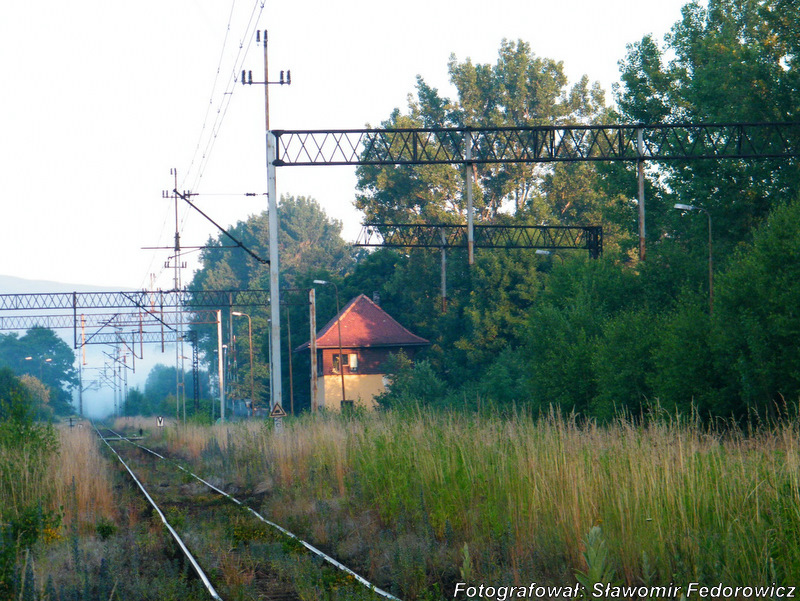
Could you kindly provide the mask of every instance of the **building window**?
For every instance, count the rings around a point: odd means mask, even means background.
[[[344,361],[340,361],[340,355],[338,354],[333,354],[333,358],[332,371],[337,374],[340,373],[340,367],[342,363],[347,364],[349,363],[348,354],[344,353],[341,357]]]
[[[335,373],[339,373],[340,367],[342,364],[348,368],[351,373],[354,373],[358,371],[358,357],[356,353],[343,353],[341,356],[341,362],[339,354],[333,354],[332,371]]]

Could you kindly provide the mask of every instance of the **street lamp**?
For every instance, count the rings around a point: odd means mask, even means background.
[[[345,391],[344,366],[342,344],[341,326],[340,305],[339,301],[338,288],[334,282],[322,280],[313,280],[313,283],[321,285],[332,285],[335,291],[337,310],[338,340],[339,342],[339,366],[341,378],[342,398],[342,409],[344,406],[344,401],[346,400]]]
[[[41,381],[43,378],[43,364],[51,364],[53,358],[48,358],[43,359],[39,359],[39,369],[40,375],[39,380]],[[35,358],[32,356],[28,356],[24,358],[27,361],[31,361]]]
[[[713,316],[713,257],[712,234],[712,220],[710,212],[704,208],[696,206],[679,203],[676,203],[673,208],[684,211],[701,211],[706,214],[708,221],[708,248],[709,256],[708,261],[709,283],[709,311]]]
[[[254,414],[255,410],[255,404],[256,402],[254,392],[253,356],[252,335],[252,321],[250,315],[242,312],[234,312],[230,313],[234,316],[240,316],[247,317],[248,321],[249,343],[250,373],[251,401],[251,414]]]
[[[563,257],[559,254],[549,250],[539,249],[535,250],[535,254],[542,256],[555,257],[559,258],[563,265],[564,262]]]

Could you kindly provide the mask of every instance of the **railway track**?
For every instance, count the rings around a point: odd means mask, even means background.
[[[278,601],[314,599],[357,599],[381,601],[399,599],[374,585],[349,568],[279,525],[270,521],[240,500],[166,456],[139,443],[135,437],[129,437],[110,429],[95,427],[96,432],[110,452],[121,464],[138,490],[146,499],[153,513],[153,520],[157,516],[180,550],[193,575],[200,581],[211,599],[252,599]],[[249,580],[246,591],[231,586],[230,572],[246,572]],[[315,585],[307,586],[297,580],[298,565],[300,572],[311,570],[325,572],[313,578]]]

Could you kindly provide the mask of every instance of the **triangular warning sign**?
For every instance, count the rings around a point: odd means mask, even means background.
[[[276,403],[269,415],[270,418],[280,418],[288,416],[285,410],[281,407],[280,403]]]

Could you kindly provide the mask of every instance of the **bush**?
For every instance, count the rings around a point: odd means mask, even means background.
[[[750,411],[771,412],[776,402],[782,405],[784,398],[793,402],[800,396],[800,347],[797,343],[800,331],[800,199],[773,211],[766,223],[756,232],[752,247],[740,253],[729,271],[718,278],[715,320],[718,335],[716,346],[724,361],[721,367],[729,369],[726,396],[739,398],[738,405],[729,408],[740,414]]]
[[[377,404],[385,408],[396,408],[421,405],[430,405],[442,400],[446,392],[445,384],[438,378],[429,362],[424,360],[414,363],[403,353],[401,352],[395,355],[391,355],[387,365],[387,372],[390,382],[387,390],[376,397]]]
[[[590,415],[606,420],[614,419],[621,411],[632,416],[640,414],[643,406],[653,394],[648,379],[655,369],[652,352],[660,330],[659,323],[660,319],[647,309],[629,309],[621,312],[606,321],[601,338],[592,357],[594,374],[597,380],[597,394],[590,404]]]

